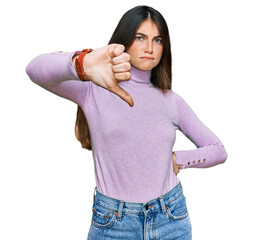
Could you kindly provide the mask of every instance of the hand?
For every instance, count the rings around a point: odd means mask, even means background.
[[[130,68],[131,69],[130,59],[130,55],[124,52],[125,48],[122,44],[110,44],[110,45],[97,49],[91,52],[85,56],[83,63],[85,72],[88,78],[97,85],[104,88],[109,91],[114,93],[125,101],[132,107],[134,104],[132,97],[123,89],[118,85],[118,81],[125,81],[131,78]]]
[[[176,162],[176,156],[174,152],[172,153],[173,163],[173,170],[176,175],[179,173],[179,170],[182,165],[178,165]]]

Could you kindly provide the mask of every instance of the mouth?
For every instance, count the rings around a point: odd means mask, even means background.
[[[139,57],[142,59],[154,60],[154,58],[153,57],[145,56],[143,57]]]

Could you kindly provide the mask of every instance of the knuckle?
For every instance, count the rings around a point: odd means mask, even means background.
[[[125,61],[130,61],[130,55],[128,53],[124,52],[123,54]]]
[[[126,65],[127,70],[130,71],[131,70],[131,66],[130,62],[127,62]]]
[[[117,81],[120,80],[120,75],[118,73],[114,73],[114,77]]]
[[[125,78],[128,79],[132,78],[131,77],[131,73],[130,72],[126,72],[125,74]]]
[[[110,91],[114,91],[116,87],[116,85],[112,83],[108,83],[110,84],[107,84],[107,89]]]
[[[123,52],[125,50],[125,46],[122,44],[115,44],[118,46],[122,49]]]
[[[112,60],[112,62],[114,65],[117,64],[118,60],[117,57],[113,57]]]
[[[114,55],[113,54],[115,50],[115,44],[111,44],[107,46],[107,50],[110,55]]]
[[[116,70],[116,65],[113,65],[112,68],[113,72],[117,71]]]
[[[110,45],[106,46],[107,50],[110,52],[113,48],[111,47],[113,47],[111,43]]]

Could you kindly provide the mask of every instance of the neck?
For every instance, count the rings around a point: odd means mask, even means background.
[[[151,79],[151,74],[152,70],[140,70],[132,66],[131,67],[131,80],[132,80],[139,83],[146,84],[151,84],[150,77]]]

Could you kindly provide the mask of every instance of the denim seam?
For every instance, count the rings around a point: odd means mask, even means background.
[[[166,206],[173,203],[183,194],[183,190],[181,189],[180,191],[176,193],[176,195],[172,198],[171,198],[166,202],[164,202]],[[103,204],[99,204],[101,203],[100,201],[96,201],[95,204],[100,205],[98,206],[103,207],[110,211],[118,211],[118,207],[117,209],[113,209],[109,207],[109,206],[102,203]],[[130,213],[131,214],[126,213],[123,209],[122,212],[122,216],[124,211],[124,214],[131,215],[139,215],[141,213],[142,216],[142,212]],[[153,214],[154,213],[161,210],[160,209],[159,207],[152,210]]]
[[[171,219],[176,221],[185,219],[185,217],[186,219],[189,214],[187,209],[187,211],[184,215],[176,217],[177,216],[172,215],[170,210],[168,208],[168,214]]]
[[[166,203],[167,205],[170,204],[174,203],[183,193],[183,190],[180,190],[173,198],[169,199],[170,200]]]
[[[91,221],[93,225],[99,228],[109,228],[110,227],[115,223],[116,219],[115,215],[114,214],[110,222],[104,225],[103,224],[99,224],[92,219],[92,221]]]
[[[101,201],[97,201],[96,203],[95,201],[95,205],[100,205],[98,206],[108,209],[106,210],[117,211],[117,209],[113,209],[109,207],[109,206],[102,203],[101,205],[100,202]]]

